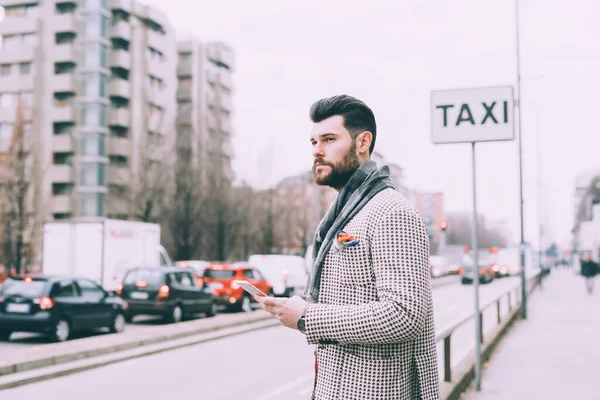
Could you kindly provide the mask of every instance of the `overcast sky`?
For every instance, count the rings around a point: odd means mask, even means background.
[[[470,145],[431,145],[429,101],[431,90],[479,86],[510,85],[516,85],[515,18],[514,1],[500,0],[408,0],[338,1],[307,0],[298,2],[268,0],[203,2],[180,0],[146,0],[166,12],[181,38],[191,34],[205,40],[222,40],[232,45],[236,53],[234,113],[236,168],[238,176],[259,187],[307,169],[311,164],[308,110],[314,100],[343,92],[361,98],[374,109],[378,125],[377,149],[389,160],[404,167],[409,188],[445,192],[445,211],[468,211],[472,208]],[[568,239],[573,220],[574,176],[599,164],[597,156],[600,145],[598,129],[600,50],[600,2],[592,0],[521,0],[521,33],[526,240],[537,242],[538,214],[545,222],[545,238]],[[519,240],[518,147],[516,141],[477,145],[478,208],[490,219],[508,221],[515,240]],[[542,171],[542,196],[538,196],[538,171]]]
[[[311,166],[308,108],[318,98],[344,93],[359,97],[374,109],[378,125],[377,149],[389,160],[405,168],[407,186],[416,190],[445,192],[445,211],[470,211],[472,206],[470,145],[432,145],[430,139],[430,91],[481,86],[514,85],[516,91],[515,10],[513,0],[371,0],[307,0],[295,2],[273,0],[196,2],[185,0],[146,0],[166,13],[181,39],[190,34],[204,40],[220,40],[232,45],[236,54],[234,113],[234,167],[239,178],[261,188],[286,176],[305,171]],[[526,240],[537,243],[539,216],[545,223],[545,238],[566,242],[573,222],[575,176],[599,165],[600,138],[597,121],[600,87],[600,2],[593,0],[520,0]],[[477,144],[478,209],[490,219],[507,221],[515,239],[519,240],[518,150],[517,141]]]

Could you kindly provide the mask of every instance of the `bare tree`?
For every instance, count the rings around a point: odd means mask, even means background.
[[[24,273],[24,267],[33,261],[35,254],[34,244],[36,240],[35,236],[39,227],[39,220],[36,224],[36,215],[33,209],[33,197],[35,185],[35,173],[33,160],[34,152],[34,142],[29,136],[32,117],[31,111],[26,109],[19,99],[16,109],[16,116],[12,134],[7,152],[3,158],[4,175],[3,180],[2,213],[4,218],[3,245],[5,264],[9,265],[14,269],[16,274]]]
[[[466,213],[447,216],[448,226],[446,233],[447,244],[452,245],[460,245],[471,246],[471,222],[469,217]],[[499,232],[494,229],[488,229],[485,225],[481,224],[478,227],[478,246],[481,248],[485,248],[494,246],[499,247],[506,247],[506,238]]]
[[[188,260],[203,256],[202,251],[203,228],[205,217],[204,212],[205,200],[201,185],[200,170],[185,157],[180,157],[176,164],[176,174],[175,190],[172,195],[167,214],[169,219],[167,223],[173,242],[173,253],[176,260]]]

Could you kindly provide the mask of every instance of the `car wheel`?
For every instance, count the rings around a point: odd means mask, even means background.
[[[180,322],[183,318],[183,311],[180,305],[176,305],[168,316],[167,319],[172,323],[176,323]]]
[[[119,333],[121,332],[125,329],[126,319],[122,312],[117,312],[114,316],[111,325],[109,329],[111,333]]]
[[[71,328],[69,322],[65,319],[60,319],[54,326],[51,335],[51,340],[55,342],[64,342],[68,340],[71,335]]]
[[[208,317],[212,317],[216,315],[218,311],[218,307],[215,301],[213,301],[210,306],[208,311],[206,312],[206,316]]]
[[[251,301],[249,296],[245,295],[244,296],[240,305],[240,308],[242,312],[251,312],[252,310]]]
[[[9,340],[12,333],[13,332],[7,331],[0,331],[0,340],[4,341],[8,341]]]

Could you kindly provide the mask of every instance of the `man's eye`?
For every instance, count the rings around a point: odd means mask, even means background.
[[[325,138],[325,141],[328,142],[335,140],[332,138]]]

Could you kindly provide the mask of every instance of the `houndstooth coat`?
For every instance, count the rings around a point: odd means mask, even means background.
[[[359,244],[353,247],[331,248],[325,260],[318,303],[309,304],[306,313],[306,337],[309,344],[317,344],[318,374],[312,398],[319,400],[333,400],[370,399],[385,400],[440,399],[429,262],[429,244],[426,228],[420,215],[404,197],[393,189],[385,189],[376,195],[342,230],[358,238]]]

